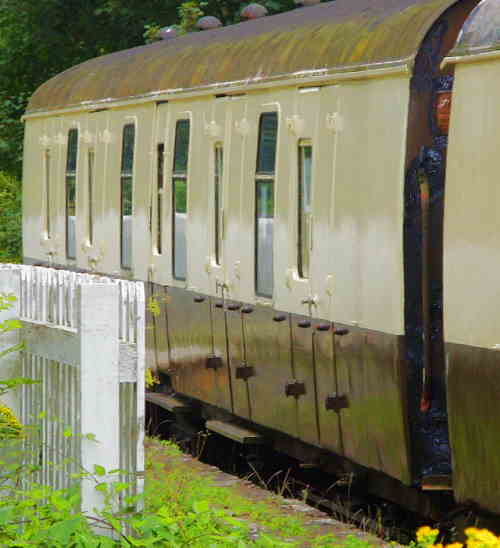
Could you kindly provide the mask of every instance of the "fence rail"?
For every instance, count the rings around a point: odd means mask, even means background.
[[[143,283],[48,268],[21,265],[1,265],[0,270],[0,292],[15,294],[18,298],[15,309],[0,314],[0,321],[10,317],[21,318],[23,328],[1,343],[6,346],[17,342],[13,337],[24,340],[25,348],[21,355],[13,356],[0,365],[0,376],[19,375],[40,380],[39,384],[23,386],[16,400],[8,402],[20,415],[22,422],[39,430],[41,451],[31,457],[41,466],[37,480],[57,488],[67,487],[71,481],[71,472],[94,469],[94,465],[101,465],[107,470],[119,468],[125,472],[129,482],[133,478],[130,494],[142,491],[144,462],[145,297]],[[102,503],[92,484],[84,480],[82,484],[82,509],[90,511]],[[97,441],[87,438],[85,434],[92,434]]]

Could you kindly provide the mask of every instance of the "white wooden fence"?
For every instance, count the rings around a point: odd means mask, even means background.
[[[0,361],[0,378],[16,375],[40,380],[39,384],[24,386],[5,403],[14,408],[23,423],[38,428],[41,437],[40,452],[33,456],[34,464],[40,464],[37,481],[58,488],[70,486],[72,472],[93,471],[98,464],[107,470],[122,469],[128,474],[124,479],[133,485],[126,495],[142,491],[144,462],[145,297],[142,283],[47,268],[18,265],[0,265],[0,292],[13,294],[18,298],[13,309],[0,314],[0,321],[10,317],[21,318],[23,328],[0,340],[0,350],[21,340],[25,342],[25,350]],[[93,481],[83,480],[81,485],[82,495],[82,510],[90,512],[103,503]],[[100,481],[116,480],[115,476],[99,477]]]

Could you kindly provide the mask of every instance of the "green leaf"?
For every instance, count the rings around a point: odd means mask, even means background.
[[[11,507],[3,507],[5,508],[0,508],[0,526],[5,524],[12,520],[13,515],[15,510]]]
[[[73,432],[72,432],[71,428],[67,427],[63,432],[63,436],[66,438],[69,438],[73,436]]]
[[[210,508],[208,501],[204,500],[200,500],[202,501],[197,501],[193,503],[193,509],[195,513],[199,514],[208,512]]]
[[[95,466],[94,464],[94,472],[97,476],[101,477],[106,475],[106,471],[104,467],[96,464]]]

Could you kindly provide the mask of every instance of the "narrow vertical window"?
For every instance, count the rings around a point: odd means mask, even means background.
[[[274,251],[273,247],[274,217],[274,186],[278,121],[277,112],[262,114],[260,120],[256,175],[255,200],[255,284],[256,294],[262,296],[270,298],[273,296],[273,263]]]
[[[94,184],[95,162],[95,151],[91,149],[88,152],[87,164],[88,174],[87,172],[88,180],[87,182],[88,186],[87,190],[88,206],[88,240],[90,245],[93,245],[93,226],[94,222],[93,215],[94,206],[93,201],[93,188]]]
[[[45,168],[45,217],[45,230],[46,238],[51,238],[51,227],[50,204],[51,199],[50,188],[51,166],[51,161],[50,150],[46,149],[44,154]]]
[[[298,273],[301,278],[309,278],[310,255],[312,240],[312,146],[310,141],[299,141],[299,162],[298,171],[299,175],[298,194]]]
[[[157,242],[156,246],[158,255],[162,253],[162,241],[163,219],[163,206],[164,172],[164,144],[160,143],[157,147]]]
[[[214,155],[215,153],[214,175],[214,206],[215,218],[214,216],[215,229],[214,233],[215,239],[215,261],[217,265],[221,264],[223,229],[223,191],[222,187],[223,167],[223,147],[221,143],[215,144]]]
[[[68,134],[66,172],[65,182],[66,190],[66,255],[68,259],[76,259],[76,185],[77,167],[78,145],[78,130],[73,127]]]
[[[132,224],[133,202],[133,175],[134,157],[135,135],[135,128],[134,124],[128,124],[123,127],[122,146],[121,169],[121,248],[121,267],[124,269],[132,269]]]
[[[186,280],[187,272],[187,240],[186,236],[187,222],[187,184],[188,162],[190,131],[190,120],[178,120],[176,125],[172,190],[172,207],[173,211],[172,242],[173,277],[178,280]]]

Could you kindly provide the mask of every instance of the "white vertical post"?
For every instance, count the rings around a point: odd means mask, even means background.
[[[82,465],[85,470],[93,472],[95,464],[101,466],[107,471],[120,468],[120,437],[119,400],[119,340],[118,336],[119,318],[119,293],[117,285],[107,284],[80,285],[78,290],[81,384],[81,431],[83,435],[82,444]],[[87,512],[91,515],[103,507],[104,499],[101,493],[95,490],[95,481],[85,479],[82,483],[82,511]],[[96,441],[85,439],[85,434],[94,434]],[[110,481],[110,477],[101,477],[99,481]]]
[[[136,485],[138,493],[142,493],[144,486],[144,476],[145,460],[144,447],[145,425],[145,370],[146,364],[145,347],[146,325],[146,309],[144,284],[136,283],[136,332],[137,366],[136,388],[137,400],[137,426],[138,430],[137,443],[136,463],[137,469],[137,481]]]
[[[21,273],[18,269],[5,268],[0,271],[0,293],[11,294],[15,296],[17,300],[13,304],[11,308],[0,312],[0,322],[11,319],[19,319],[20,315]],[[0,380],[7,380],[17,376],[21,376],[21,356],[19,352],[15,352],[7,355],[0,360]],[[21,329],[16,329],[0,336],[0,352],[1,352],[19,343],[21,339]],[[2,401],[9,406],[18,418],[20,415],[20,399],[19,390],[9,392],[2,397]]]

